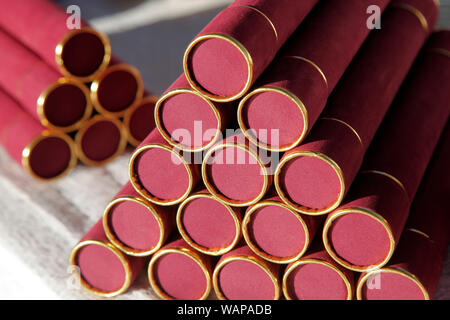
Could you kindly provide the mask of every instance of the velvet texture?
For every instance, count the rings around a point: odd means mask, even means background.
[[[38,0],[34,1],[20,0],[12,2],[5,0],[0,1],[1,7],[6,8],[0,14],[0,25],[11,34],[40,56],[44,60],[56,70],[60,70],[64,73],[66,69],[74,76],[86,80],[92,80],[89,76],[94,75],[96,71],[101,71],[100,66],[106,67],[108,63],[109,59],[105,59],[105,55],[110,55],[109,41],[106,46],[103,39],[91,32],[87,33],[82,32],[66,43],[62,52],[63,67],[55,61],[55,49],[67,33],[71,31],[66,24],[74,22],[63,8],[49,0]],[[81,20],[81,27],[85,27],[86,23]],[[83,59],[79,58],[83,55]]]
[[[393,240],[397,243],[409,213],[410,202],[413,199],[449,115],[448,101],[450,101],[450,62],[447,56],[435,50],[437,41],[440,48],[448,48],[449,43],[445,41],[447,31],[434,33],[430,41],[434,47],[426,45],[407,78],[394,103],[376,135],[362,166],[362,171],[352,187],[348,198],[340,208],[327,219],[331,219],[344,208],[362,208],[374,211],[386,221],[391,232]],[[386,235],[381,234],[388,229],[378,227],[378,231],[356,220],[361,219],[361,215],[356,215],[356,219],[352,219],[350,214],[339,218],[333,222],[330,234],[323,236],[329,238],[338,255],[354,256],[361,250],[360,265],[367,265],[386,255],[389,248]],[[372,230],[370,237],[365,236],[359,242],[354,239]],[[373,250],[369,250],[367,240],[373,245]],[[346,234],[345,230],[350,227],[354,230]]]
[[[359,48],[368,35],[370,30],[366,25],[366,21],[369,17],[366,12],[369,5],[378,5],[383,11],[390,1],[384,0],[375,1],[346,0],[342,1],[324,1],[319,3],[286,44],[272,64],[261,77],[257,83],[257,89],[247,95],[240,105],[239,112],[241,130],[252,129],[256,132],[249,133],[250,137],[266,148],[285,151],[299,144],[316,121],[325,106],[327,98],[344,72]],[[270,131],[279,129],[279,141],[276,143],[259,134],[260,130]]]
[[[174,150],[164,139],[155,128],[141,143],[137,148],[130,161],[130,179],[137,191],[147,200],[153,203],[166,206],[179,203],[184,200],[200,180],[200,169],[190,154],[184,154],[178,150]]]
[[[190,75],[194,85],[213,99],[224,100],[233,100],[242,96],[249,87],[257,79],[272,60],[277,52],[317,2],[317,0],[309,0],[298,2],[287,0],[278,0],[275,6],[272,1],[264,0],[236,0],[231,5],[216,16],[197,36],[194,40],[206,35],[217,34],[221,35],[222,39],[212,38],[196,43],[185,56],[185,74]],[[236,47],[241,45],[248,54],[248,58]],[[232,40],[226,40],[222,37],[226,37]],[[238,46],[232,45],[232,41]]]
[[[53,133],[47,130],[27,113],[21,107],[14,99],[0,88],[0,142],[8,153],[18,164],[22,165],[35,177],[43,179],[51,179],[62,175],[68,172],[76,163],[76,158],[73,145],[73,141],[69,137],[62,133]],[[25,149],[29,150],[24,153]]]
[[[150,263],[148,272],[151,285],[154,290],[161,298],[171,300],[190,300],[205,299],[209,293],[211,286],[211,277],[213,265],[213,260],[208,256],[194,251],[182,238],[169,243],[154,255]],[[183,252],[188,254],[182,254]]]
[[[214,273],[214,284],[216,293],[220,299],[229,300],[275,300],[279,299],[280,289],[279,279],[280,275],[280,265],[269,263],[253,253],[250,248],[245,245],[240,245],[228,253],[222,256],[216,266]]]
[[[148,203],[135,190],[129,181],[118,193],[105,211],[103,224],[107,226],[106,234],[112,243],[127,254],[138,256],[145,256],[153,253],[163,245],[171,233],[175,226],[175,212],[174,208],[163,207]]]
[[[286,152],[285,158],[299,152],[309,152],[323,154],[335,162],[341,171],[344,182],[343,188],[337,182],[329,177],[330,173],[318,165],[305,168],[310,163],[300,158],[292,158],[285,166],[293,166],[293,162],[303,161],[296,170],[286,168],[279,171],[284,179],[280,179],[280,189],[294,206],[301,210],[326,209],[321,211],[326,214],[338,205],[340,201],[336,202],[341,191],[344,196],[353,181],[361,165],[363,157],[374,135],[426,39],[428,35],[417,17],[405,10],[392,6],[386,10],[381,20],[382,28],[372,32],[352,62],[331,96],[321,118],[304,143],[291,151]],[[431,27],[436,23],[437,10],[433,1],[429,0],[427,9],[429,13],[426,17]],[[296,183],[289,184],[289,179],[299,181],[303,188]]]
[[[348,300],[352,299],[354,290],[354,273],[337,264],[328,254],[319,241],[315,241],[310,250],[300,259],[288,265],[285,271],[283,279],[283,290],[286,298],[292,300]]]
[[[126,290],[131,283],[133,283],[137,276],[144,267],[146,260],[142,258],[127,256],[121,253],[110,244],[105,234],[102,224],[102,219],[100,219],[82,238],[72,254],[72,264],[79,268],[79,272],[81,276],[83,287],[96,294],[110,296],[119,294]],[[90,242],[92,240],[104,244],[105,246]],[[128,264],[128,268],[123,266]]]
[[[141,143],[150,133],[156,126],[155,121],[154,112],[156,103],[158,98],[152,95],[148,92],[145,92],[143,98],[134,106],[128,109],[124,115],[123,123],[127,132],[128,141],[135,147]]]
[[[168,143],[184,150],[191,151],[199,151],[208,148],[221,137],[221,133],[227,126],[234,115],[234,109],[228,104],[224,104],[213,102],[202,96],[196,91],[191,88],[183,73],[166,91],[157,104],[157,111],[155,117],[158,128]]]
[[[12,96],[21,103],[24,109],[37,120],[46,125],[66,131],[72,131],[78,128],[89,117],[92,110],[88,95],[88,90],[83,84],[76,81],[71,81],[59,79],[60,75],[31,51],[9,35],[4,31],[0,29],[0,48],[2,48],[2,58],[0,62],[0,66],[2,71],[0,75],[0,85]],[[41,105],[39,110],[37,103]]]

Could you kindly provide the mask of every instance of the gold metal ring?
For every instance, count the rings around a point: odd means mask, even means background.
[[[266,200],[258,203],[251,207],[249,209],[246,213],[242,225],[242,230],[244,238],[247,244],[252,251],[259,256],[264,259],[270,262],[280,264],[286,264],[295,261],[301,257],[305,253],[309,246],[310,240],[310,235],[308,227],[305,221],[299,214],[284,203],[270,200]],[[284,258],[277,257],[269,254],[260,249],[257,245],[253,243],[249,233],[248,226],[251,220],[252,215],[259,209],[267,206],[276,206],[284,209],[288,211],[295,216],[302,226],[305,234],[305,242],[303,247],[301,251],[292,257]]]
[[[431,48],[426,50],[427,52],[431,52],[443,55],[449,58],[450,58],[450,50],[449,50],[442,48]]]
[[[240,101],[237,112],[237,118],[239,126],[241,130],[247,139],[255,145],[261,148],[269,151],[278,152],[282,152],[287,151],[295,147],[301,143],[304,139],[308,131],[309,122],[308,117],[308,113],[306,108],[302,101],[295,95],[289,91],[283,88],[267,86],[255,89],[244,97]],[[261,142],[255,137],[251,134],[251,130],[247,127],[243,118],[243,110],[246,102],[253,96],[257,94],[263,93],[264,92],[274,92],[283,95],[292,100],[299,110],[302,115],[303,121],[303,129],[299,136],[295,141],[288,145],[284,146],[277,147],[273,147]]]
[[[344,267],[350,270],[360,272],[367,272],[376,269],[380,268],[387,264],[392,256],[396,246],[395,239],[390,226],[388,222],[379,214],[371,210],[365,208],[355,207],[350,207],[341,209],[335,211],[327,217],[323,229],[322,238],[324,246],[329,255],[338,263]],[[339,257],[333,248],[329,241],[328,233],[334,221],[335,220],[345,215],[355,213],[365,215],[373,219],[382,225],[386,231],[388,235],[390,242],[390,248],[388,253],[385,259],[379,263],[369,266],[358,266],[354,265]]]
[[[397,184],[404,192],[408,200],[410,200],[409,197],[409,195],[403,183],[398,179],[392,175],[388,173],[382,171],[376,170],[363,170],[358,173],[360,174],[375,174],[383,176],[389,179]]]
[[[336,118],[330,117],[323,117],[319,119],[322,120],[324,120],[335,121],[341,124],[342,124],[352,131],[353,133],[357,138],[362,147],[364,148],[364,145],[362,140],[360,136],[356,130],[350,125],[346,122],[342,120]]]
[[[248,91],[253,83],[254,73],[253,64],[253,60],[250,54],[246,48],[240,42],[233,38],[224,34],[211,33],[199,36],[192,41],[187,48],[184,55],[183,61],[183,65],[185,76],[192,88],[199,92],[208,98],[213,101],[220,102],[230,102],[240,98]],[[205,90],[199,85],[195,82],[191,74],[189,66],[189,56],[194,47],[199,43],[209,39],[219,39],[224,40],[229,43],[236,47],[241,53],[246,61],[248,66],[248,77],[245,85],[243,89],[238,93],[230,97],[223,97],[215,95]]]
[[[246,5],[238,5],[237,7],[249,8],[250,9],[258,13],[265,18],[273,30],[277,41],[279,40],[278,35],[277,29],[276,28],[274,24],[267,15],[260,10],[252,6]]]
[[[327,267],[331,269],[337,273],[341,277],[344,282],[346,286],[347,291],[347,295],[346,300],[352,300],[353,294],[352,286],[349,279],[347,277],[341,270],[331,263],[327,261],[315,258],[305,258],[295,262],[287,267],[283,276],[282,285],[284,297],[288,300],[296,300],[289,293],[287,281],[290,274],[299,266],[307,264],[319,264]]]
[[[422,12],[415,7],[409,4],[403,3],[392,3],[391,6],[392,8],[396,8],[405,10],[416,16],[425,32],[428,33],[429,31],[429,27],[428,22],[426,18]]]
[[[329,88],[329,86],[327,78],[321,68],[315,63],[309,59],[299,56],[285,56],[285,58],[291,58],[303,61],[308,63],[314,67],[319,73],[323,79],[328,90]]]
[[[207,266],[204,263],[201,257],[194,251],[186,248],[178,247],[173,247],[169,248],[164,248],[160,250],[155,253],[150,261],[148,268],[148,276],[149,282],[152,288],[159,297],[166,300],[176,300],[165,292],[159,285],[153,271],[154,266],[157,261],[161,256],[172,253],[181,254],[186,256],[196,262],[203,272],[205,276],[207,285],[203,294],[198,300],[205,300],[208,296],[211,290],[211,273]]]
[[[344,197],[345,191],[346,189],[344,177],[342,170],[336,162],[329,157],[324,154],[318,152],[303,150],[301,151],[295,151],[287,154],[283,157],[275,171],[274,179],[274,183],[278,196],[292,209],[298,212],[309,215],[323,215],[328,213],[332,211],[338,207],[341,203]],[[299,205],[291,201],[282,189],[280,183],[280,175],[283,168],[289,161],[293,159],[299,157],[314,157],[319,159],[327,163],[335,172],[338,177],[340,185],[340,191],[338,196],[336,200],[333,204],[328,207],[324,209],[314,209]]]

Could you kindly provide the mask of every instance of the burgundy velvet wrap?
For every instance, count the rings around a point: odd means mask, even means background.
[[[123,293],[132,284],[145,265],[146,259],[137,257],[127,256],[112,245],[107,238],[102,225],[102,219],[100,219],[82,238],[72,251],[71,260],[71,265],[75,267],[74,272],[79,275],[82,287],[93,293],[103,296],[111,297]]]
[[[389,1],[385,0],[339,0],[337,1],[323,1],[318,4],[285,45],[269,68],[263,74],[256,84],[256,89],[251,92],[240,102],[238,116],[240,126],[243,131],[252,130],[247,132],[247,137],[262,147],[274,150],[286,151],[298,145],[304,138],[316,121],[325,106],[328,95],[333,89],[367,36],[370,30],[366,25],[370,15],[365,12],[370,5],[378,5],[383,12]],[[272,141],[269,134],[265,137],[263,132],[270,132],[278,129],[279,137],[278,141]]]
[[[243,95],[271,62],[277,52],[318,1],[316,0],[293,1],[289,0],[277,0],[276,3],[270,0],[235,0],[231,5],[220,13],[200,32],[189,46],[185,54],[184,61],[185,74],[193,87],[202,92],[210,98],[217,101],[229,101],[237,99]]]
[[[126,130],[129,143],[135,147],[141,143],[150,133],[156,126],[154,118],[155,119],[154,115],[155,107],[158,98],[147,92],[145,92],[143,98],[136,104],[132,107],[127,110],[124,115],[123,122]]]
[[[79,128],[89,117],[92,112],[92,108],[89,97],[89,92],[85,85],[75,80],[63,79],[58,73],[26,47],[4,31],[0,29],[0,47],[1,51],[0,60],[0,85],[23,106],[26,111],[45,126],[66,131],[72,131]]]
[[[360,175],[356,179],[344,204],[328,217],[322,238],[332,244],[326,250],[349,266],[362,270],[383,265],[387,263],[400,237],[409,213],[410,204],[416,193],[417,189],[450,113],[448,106],[450,99],[450,59],[435,48],[448,49],[450,45],[448,41],[448,30],[433,34],[430,44],[426,45],[407,78],[392,107],[382,124],[365,158]],[[357,212],[361,210],[366,213]]]
[[[0,90],[0,143],[14,160],[25,168],[33,177],[46,180],[62,176],[71,170],[76,165],[76,155],[73,141],[70,137],[63,133],[50,131],[45,128],[25,111],[21,107],[16,101],[1,89]]]
[[[433,299],[442,271],[444,258],[448,247],[450,231],[450,215],[448,209],[448,196],[450,192],[450,166],[450,126],[447,125],[438,145],[415,198],[412,204],[410,214],[406,226],[394,255],[388,266],[381,270],[402,270],[416,278],[417,282],[398,274],[381,273],[373,272],[367,276],[379,275],[381,288],[372,288],[367,283],[366,275],[362,275],[358,288],[358,299],[422,299],[426,298]],[[400,290],[402,284],[411,289],[405,290]]]
[[[228,104],[217,103],[209,100],[191,88],[183,73],[166,91],[157,103],[156,107],[155,116],[156,123],[160,132],[168,143],[181,149],[188,151],[200,151],[205,150],[221,138],[221,133],[226,128],[229,121],[234,115],[234,109]]]
[[[387,9],[381,20],[382,29],[373,31],[361,48],[331,95],[321,118],[313,128],[305,142],[298,147],[285,153],[284,159],[291,158],[278,168],[279,180],[275,179],[280,195],[293,207],[301,212],[326,214],[336,208],[342,200],[360,168],[363,156],[372,140],[374,135],[413,63],[428,34],[423,28],[419,19],[409,12],[393,6]],[[336,178],[329,179],[330,173],[321,167],[294,155],[300,152],[307,153],[306,156],[314,157],[318,154],[324,155],[333,162],[343,179],[342,185]],[[432,0],[426,0],[429,16],[426,16],[430,26],[435,25],[437,14],[436,6]],[[296,169],[288,167],[299,166]]]

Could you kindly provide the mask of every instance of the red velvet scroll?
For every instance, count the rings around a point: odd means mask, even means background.
[[[277,264],[272,264],[262,259],[251,251],[247,246],[243,245],[222,256],[215,268],[213,275],[213,283],[215,292],[219,299],[224,300],[278,300],[281,294],[280,281],[280,266]]]
[[[45,61],[66,76],[73,77],[84,82],[90,82],[109,65],[111,57],[111,47],[108,39],[98,32],[86,26],[85,22],[81,21],[81,29],[68,29],[68,21],[70,26],[73,21],[73,17],[66,13],[64,8],[59,7],[50,0],[19,0],[15,1],[1,0],[0,6],[5,9],[0,11],[0,26],[35,52]]]
[[[27,48],[0,29],[0,46],[1,50],[0,69],[0,85],[24,107],[31,115],[45,126],[51,128],[66,131],[72,131],[78,129],[90,116],[92,112],[88,88],[82,83],[76,80],[61,78],[59,74]]]
[[[178,230],[182,237],[191,247],[204,254],[217,256],[228,252],[234,248],[241,238],[241,213],[238,208],[234,208],[222,202],[211,195],[206,189],[197,192],[191,195],[179,205],[176,218]]]
[[[187,198],[200,179],[200,173],[199,166],[195,164],[194,160],[184,156],[179,150],[175,150],[167,144],[156,128],[154,129],[137,148],[130,159],[129,173],[130,181],[138,193],[147,200],[153,203],[164,206],[168,206],[180,203]]]
[[[175,210],[165,207],[161,207],[150,203],[141,197],[128,182],[108,205],[103,216],[103,225],[106,235],[112,244],[128,255],[139,256],[148,256],[159,250],[175,227]]]
[[[272,196],[253,205],[248,208],[244,217],[242,231],[247,245],[259,256],[273,263],[289,263],[294,261],[301,257],[307,250],[318,228],[320,221],[310,216],[303,216],[291,209],[278,197]]]
[[[203,181],[209,192],[222,201],[232,206],[242,207],[251,205],[256,203],[263,198],[269,189],[272,183],[272,175],[270,167],[272,164],[272,156],[265,152],[257,149],[247,141],[242,133],[241,133],[229,137],[219,142],[207,151],[204,157],[201,170]]]
[[[70,264],[73,268],[72,270],[74,274],[79,280],[82,287],[88,291],[101,296],[108,297],[116,296],[126,291],[136,278],[145,265],[145,259],[126,255],[109,242],[105,234],[102,224],[101,218],[86,234],[74,248],[70,257]]]
[[[283,0],[235,0],[232,4],[213,19],[195,38],[187,48],[184,58],[184,70],[187,78],[192,87],[201,92],[212,100],[223,102],[235,100],[243,96],[272,60],[277,52],[318,1],[316,0],[305,0],[301,1]]]
[[[124,115],[127,110],[137,104],[143,96],[144,92],[144,86],[142,78],[139,72],[136,68],[113,57],[111,63],[108,68],[97,76],[91,84],[91,99],[94,106],[97,111],[105,115],[115,117],[120,117]]]
[[[194,250],[181,238],[166,245],[153,255],[148,267],[148,277],[152,288],[160,298],[168,300],[203,300],[207,298],[212,287],[211,278],[213,263],[210,256],[204,255]]]
[[[222,104],[213,102],[191,88],[184,75],[181,75],[168,89],[162,97],[158,101],[155,108],[155,119],[158,129],[167,142],[172,145],[183,150],[190,151],[202,151],[207,149],[219,140],[231,117],[234,110],[229,104]]]
[[[433,33],[431,42],[425,48],[416,62],[377,134],[369,150],[359,175],[353,184],[347,199],[342,206],[328,216],[323,232],[323,239],[327,250],[334,259],[348,268],[358,271],[364,271],[385,265],[389,260],[395,248],[408,216],[410,204],[416,192],[450,112],[448,105],[450,98],[450,60],[447,53],[450,46],[448,39],[448,31]]]
[[[158,98],[148,93],[145,93],[145,97],[140,100],[133,106],[127,109],[124,115],[123,123],[127,132],[127,136],[129,143],[135,147],[141,143],[150,133],[155,127],[154,114],[155,106]]]
[[[333,260],[319,242],[315,242],[312,249],[303,257],[287,266],[283,276],[283,292],[286,299],[291,300],[351,300],[353,296],[354,286],[354,276],[353,272],[342,267]]]
[[[124,152],[127,142],[126,132],[121,121],[117,119],[104,116],[98,114],[85,123],[81,129],[77,133],[75,137],[75,141],[78,157],[84,164],[92,166],[101,166],[111,161]]]
[[[291,37],[272,64],[258,80],[256,88],[245,96],[240,102],[238,110],[238,121],[241,128],[249,139],[260,147],[276,151],[286,151],[298,145],[304,138],[319,116],[325,106],[327,98],[344,72],[359,48],[368,35],[370,30],[366,25],[370,15],[366,13],[368,7],[372,5],[378,5],[382,11],[387,5],[389,0],[339,0],[337,1],[321,1],[314,9],[305,21]]]
[[[375,133],[420,50],[429,34],[423,27],[420,19],[409,11],[397,6],[395,1],[386,11],[381,20],[382,30],[374,30],[362,47],[330,97],[326,109],[306,140],[302,145],[285,153],[275,174],[274,182],[280,197],[293,209],[306,214],[321,215],[330,212],[339,206],[361,165],[363,156],[372,140]],[[437,9],[433,0],[427,0],[420,3],[428,3],[426,18],[430,27],[436,23]]]
[[[76,165],[77,161],[74,144],[71,138],[65,134],[58,131],[52,131],[45,128],[36,121],[26,112],[21,107],[21,106],[1,89],[0,90],[0,143],[15,161],[20,164],[35,178],[46,180],[52,179],[63,176],[67,173]]]
[[[448,196],[450,192],[450,166],[450,125],[445,130],[412,205],[407,224],[394,255],[388,266],[362,275],[359,281],[357,295],[358,299],[408,300],[417,299],[433,299],[442,272],[443,262],[448,247],[450,232],[450,216],[448,210]]]

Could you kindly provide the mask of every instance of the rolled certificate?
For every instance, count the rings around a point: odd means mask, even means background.
[[[277,52],[318,1],[314,0],[295,1],[287,0],[279,0],[275,2],[268,0],[235,0],[231,5],[216,16],[194,39],[189,45],[184,56],[184,71],[189,82],[193,87],[212,100],[223,102],[235,100],[243,96],[272,60]]]
[[[102,224],[102,219],[100,219],[82,238],[78,244],[73,248],[70,258],[70,263],[73,273],[79,280],[82,287],[92,293],[105,297],[113,297],[125,292],[134,281],[145,265],[146,259],[126,255],[110,243],[105,234]]]
[[[271,264],[253,253],[247,246],[242,245],[221,257],[214,270],[213,277],[213,283],[215,292],[219,299],[224,300],[278,300],[280,296],[281,290],[279,281],[280,271],[280,265],[276,264]]]
[[[139,256],[148,256],[160,249],[174,228],[175,224],[175,210],[164,207],[157,206],[148,202],[137,193],[129,182],[128,182],[108,205],[105,210],[103,217],[103,227],[108,238],[112,244],[128,255]]]
[[[213,264],[211,257],[202,254],[194,250],[183,239],[178,239],[166,245],[154,254],[148,266],[148,276],[151,287],[160,298],[168,300],[203,300],[207,298],[212,287],[211,278]]]
[[[135,147],[139,145],[150,133],[155,127],[154,117],[154,113],[155,105],[158,99],[158,98],[148,93],[145,93],[145,96],[136,104],[125,112],[123,120],[123,123],[127,132],[127,136],[129,143]]]
[[[370,31],[367,25],[368,16],[367,11],[370,6],[375,5],[384,10],[389,1],[385,0],[339,0],[337,1],[321,1],[293,35],[282,49],[275,60],[256,83],[256,88],[245,96],[240,102],[238,110],[238,121],[241,129],[251,141],[260,147],[275,151],[286,151],[298,145],[304,138],[319,116],[325,106],[327,98],[344,72]]]
[[[416,62],[377,134],[368,152],[358,178],[356,179],[344,204],[328,216],[323,232],[323,239],[326,249],[333,258],[344,266],[356,271],[365,271],[384,266],[390,259],[402,232],[409,213],[410,202],[413,199],[449,115],[448,101],[450,101],[450,61],[447,53],[449,48],[448,31],[432,34],[432,46],[427,45]]]
[[[18,101],[27,112],[47,127],[64,131],[73,131],[80,128],[83,123],[90,117],[93,109],[90,101],[88,88],[82,83],[76,80],[63,78],[42,60],[22,44],[0,29],[0,46],[2,50],[0,62],[0,86]]]
[[[164,206],[168,206],[180,203],[187,198],[200,179],[200,171],[194,160],[184,156],[179,150],[174,150],[162,137],[156,128],[154,129],[137,148],[130,159],[129,172],[130,181],[138,193],[147,200],[153,203]]]
[[[257,149],[246,140],[243,134],[240,133],[226,138],[216,144],[208,150],[204,157],[201,170],[203,181],[209,192],[229,205],[241,207],[251,205],[256,203],[264,197],[272,183],[272,178],[270,166],[272,165],[272,157],[262,151]]]
[[[353,272],[342,267],[333,260],[319,242],[315,243],[309,252],[304,256],[298,260],[288,265],[283,276],[283,292],[286,299],[291,300],[350,300],[353,298],[354,286],[354,276]]]
[[[188,244],[199,252],[209,255],[221,255],[228,252],[234,248],[241,238],[241,213],[238,208],[234,208],[213,197],[205,188],[191,195],[179,205],[176,220],[179,233]]]
[[[92,102],[97,111],[105,115],[115,117],[120,117],[124,115],[127,110],[137,104],[143,96],[144,92],[144,86],[142,78],[138,70],[134,67],[128,64],[122,62],[114,57],[109,67],[96,77],[90,86]]]
[[[362,159],[374,135],[413,63],[416,56],[429,34],[428,29],[424,29],[420,18],[422,14],[418,11],[414,14],[402,7],[398,7],[396,0],[385,12],[381,20],[382,26],[381,30],[374,30],[357,54],[331,96],[321,117],[304,143],[298,147],[285,153],[275,174],[274,183],[281,198],[293,209],[305,214],[320,215],[330,212],[339,206],[361,165]],[[433,0],[420,1],[423,7],[428,3],[426,18],[430,27],[436,22],[437,9]],[[412,5],[416,1],[410,1]]]
[[[222,104],[211,101],[196,91],[191,88],[184,75],[181,75],[169,88],[163,96],[158,101],[155,108],[155,119],[157,127],[161,134],[168,143],[180,149],[193,152],[206,150],[219,140],[223,136],[221,135],[232,116],[234,109],[228,104]]]
[[[29,174],[38,179],[47,180],[58,178],[68,173],[76,165],[77,161],[75,148],[73,140],[67,135],[59,131],[53,131],[45,128],[35,120],[25,111],[21,107],[16,101],[0,89],[0,143],[14,160],[21,165]]]
[[[450,180],[444,177],[450,177],[450,169],[448,165],[450,161],[450,126],[447,125],[422,182],[412,205],[407,224],[394,255],[388,266],[361,275],[357,289],[357,298],[371,300],[413,300],[433,299],[438,285],[443,267],[443,263],[450,237],[450,217],[448,213],[448,196],[450,192]]]
[[[126,132],[122,123],[119,119],[111,118],[97,114],[87,122],[83,126],[77,133],[75,137],[75,141],[78,157],[84,164],[92,166],[101,166],[111,161],[124,152],[127,142]]]
[[[84,21],[80,21],[80,28],[72,29],[72,24],[77,17],[71,17],[60,7],[49,0],[37,0],[33,1],[19,0],[12,2],[5,0],[0,0],[0,6],[5,9],[0,12],[0,26],[35,52],[44,60],[65,76],[76,78],[83,82],[90,82],[109,65],[111,57],[111,46],[106,36],[87,26]]]
[[[307,250],[320,224],[320,219],[316,219],[310,216],[303,216],[288,207],[279,197],[273,196],[261,201],[247,209],[243,222],[242,231],[247,245],[259,256],[273,263],[290,263],[300,258]]]

